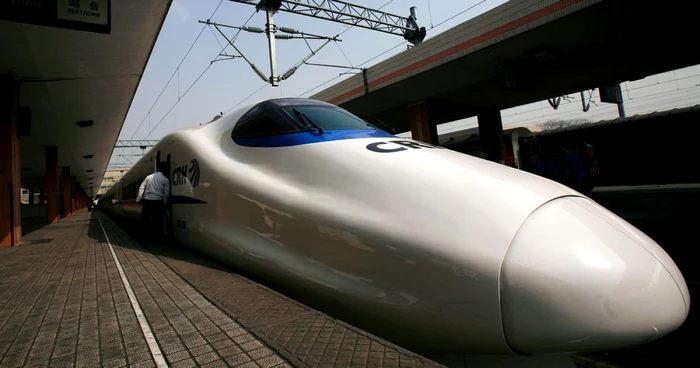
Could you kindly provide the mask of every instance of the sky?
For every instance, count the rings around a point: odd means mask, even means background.
[[[254,6],[219,0],[174,0],[146,68],[121,132],[119,139],[159,139],[171,131],[209,121],[219,112],[225,112],[238,104],[271,97],[307,97],[340,81],[347,75],[319,88],[314,88],[338,76],[342,69],[303,65],[293,76],[276,87],[267,86],[260,90],[265,84],[246,62],[240,58],[212,63],[227,42],[213,27],[204,27],[197,21],[209,19],[217,23],[239,26],[243,24],[263,28],[266,22],[264,12],[254,13]],[[274,16],[277,25],[326,36],[334,36],[344,31],[338,43],[331,42],[308,62],[355,66],[382,54],[363,66],[370,66],[406,50],[405,42],[402,37],[327,21],[281,12]],[[700,103],[700,65],[648,77],[642,80],[622,84],[627,116]],[[417,6],[419,24],[429,30],[426,40],[506,2],[502,0],[351,0],[353,4],[361,5],[404,16],[408,15],[410,6]],[[582,110],[580,94],[570,94],[556,111],[544,101],[501,111],[504,126],[529,126],[553,119],[585,118],[594,121],[618,117],[615,104],[598,103],[597,91],[593,91],[591,107],[585,114]],[[241,32],[234,43],[247,58],[266,74],[270,73],[268,48],[265,34]],[[278,71],[280,75],[311,52],[303,40],[277,40]],[[440,134],[477,126],[476,117],[437,126]],[[139,159],[130,155],[141,151],[118,149],[112,154],[111,165],[124,165]],[[236,34],[236,29],[223,29],[229,38]],[[315,40],[308,43],[315,49],[323,42]],[[235,53],[229,46],[225,53]],[[591,91],[585,91],[587,101]]]

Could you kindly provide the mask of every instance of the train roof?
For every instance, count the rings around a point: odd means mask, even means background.
[[[251,113],[289,106],[325,106],[338,108],[338,106],[323,101],[306,98],[300,98],[284,97],[282,98],[271,98],[259,100],[242,106],[232,112],[221,115],[216,115],[211,121],[192,127],[183,129],[186,130],[195,130],[201,127],[209,125],[216,122],[220,122],[220,124],[233,125],[242,118]]]

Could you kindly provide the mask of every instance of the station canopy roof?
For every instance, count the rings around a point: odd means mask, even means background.
[[[13,74],[19,85],[19,102],[23,112],[30,111],[30,130],[20,138],[22,184],[43,186],[45,174],[45,146],[57,146],[59,167],[69,167],[71,174],[88,194],[96,193],[148,60],[168,11],[172,0],[34,0],[30,2],[3,1],[0,7],[0,74]]]

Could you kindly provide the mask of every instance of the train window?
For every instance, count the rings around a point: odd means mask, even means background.
[[[263,111],[264,107],[264,104],[258,104],[256,105],[245,113],[240,119],[241,120],[248,118],[248,117],[253,116],[262,111]]]
[[[279,119],[275,119],[268,114],[258,116],[245,121],[239,122],[235,127],[232,133],[232,138],[247,138],[282,134],[286,133],[297,132],[297,128]]]
[[[303,114],[307,118],[317,125],[324,129],[331,130],[376,130],[376,127],[354,115],[342,109],[323,106],[298,106],[294,107],[285,107],[284,110],[297,121],[306,126],[306,122],[301,120],[298,113],[294,111],[295,109]]]

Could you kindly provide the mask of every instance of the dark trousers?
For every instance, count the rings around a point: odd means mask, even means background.
[[[163,221],[165,206],[161,200],[142,200],[141,217],[141,225],[149,237],[155,237],[160,238],[162,235]]]

